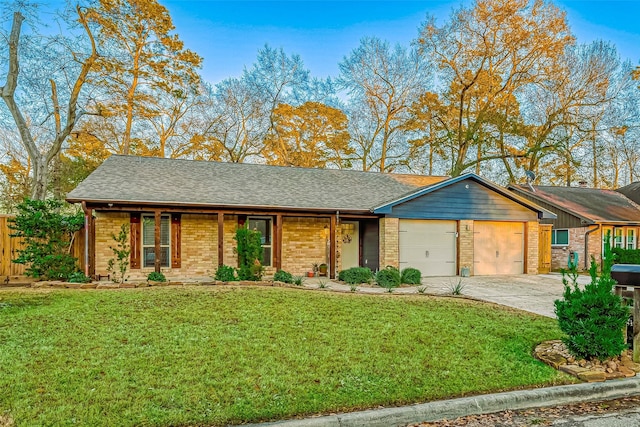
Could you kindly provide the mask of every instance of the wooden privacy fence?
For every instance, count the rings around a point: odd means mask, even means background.
[[[17,276],[24,275],[26,265],[11,262],[18,257],[18,250],[23,247],[21,239],[9,236],[13,232],[9,227],[9,220],[13,217],[10,215],[0,215],[0,276]],[[75,233],[74,240],[70,250],[71,254],[78,259],[77,265],[80,271],[84,271],[85,258],[84,254],[85,240],[85,228]]]

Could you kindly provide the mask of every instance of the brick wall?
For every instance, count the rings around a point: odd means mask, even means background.
[[[312,271],[312,265],[315,263],[320,264],[324,263],[329,264],[329,218],[287,217],[283,217],[282,269],[294,275],[306,275],[307,272]]]
[[[469,267],[471,276],[473,275],[474,243],[474,221],[470,220],[459,220],[458,249],[459,253],[458,260],[458,275],[462,267]]]
[[[602,234],[601,230],[597,230],[589,235],[589,255],[587,259],[587,266],[585,269],[585,234],[591,227],[569,228],[569,244],[565,246],[552,246],[552,264],[551,266],[552,270],[558,270],[563,268],[567,268],[569,255],[570,251],[577,251],[579,258],[578,269],[583,270],[588,269],[591,256],[594,256],[597,262],[601,262],[601,254],[602,246],[601,242]]]
[[[380,218],[379,226],[380,240],[380,268],[384,268],[387,266],[393,266],[399,268],[399,218],[388,218]]]
[[[539,260],[538,256],[539,240],[539,223],[536,221],[530,221],[525,224],[526,242],[525,250],[526,264],[526,271],[523,273],[530,274],[538,274],[538,268]]]
[[[107,271],[108,260],[115,257],[109,246],[116,247],[116,242],[112,239],[112,234],[117,235],[120,231],[122,224],[130,225],[130,215],[127,213],[106,213],[96,212],[94,222],[95,220],[95,274],[106,275]]]

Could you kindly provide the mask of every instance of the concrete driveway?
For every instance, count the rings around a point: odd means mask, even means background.
[[[427,287],[429,291],[436,290],[440,293],[450,293],[451,286],[457,284],[460,279],[463,285],[462,294],[483,300],[531,312],[549,317],[555,317],[554,310],[554,301],[562,297],[564,286],[562,282],[562,275],[557,273],[538,275],[486,276],[477,276],[466,278],[455,277],[441,278],[424,278],[423,282]],[[582,285],[590,283],[590,276],[580,275],[577,282]]]
[[[476,276],[464,278],[458,276],[450,277],[427,277],[422,279],[422,286],[426,293],[440,295],[452,294],[451,290],[460,282],[462,287],[461,294],[482,300],[531,312],[549,317],[555,318],[554,309],[554,301],[562,297],[564,289],[562,282],[562,275],[558,273],[535,275],[483,276]],[[386,290],[377,286],[359,286],[357,292],[366,293],[382,293]],[[418,286],[395,288],[393,294],[409,294],[418,292]],[[347,285],[334,282],[325,283],[330,289],[344,291],[350,290]],[[312,277],[305,282],[306,287],[316,288],[322,282],[328,281]],[[590,282],[590,277],[582,275],[578,279],[579,284],[583,285]]]

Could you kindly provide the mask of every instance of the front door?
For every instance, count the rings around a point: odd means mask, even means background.
[[[351,222],[343,221],[341,229],[342,233],[342,244],[341,249],[342,265],[342,269],[346,269],[360,266],[359,259],[359,226],[358,222]]]

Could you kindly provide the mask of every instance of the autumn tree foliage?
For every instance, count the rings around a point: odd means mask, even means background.
[[[25,52],[26,57],[20,52],[21,40],[21,33],[24,17],[20,12],[14,12],[10,35],[7,39],[8,61],[4,77],[5,83],[0,89],[0,93],[19,136],[21,144],[28,154],[32,176],[30,197],[37,200],[44,200],[47,195],[51,163],[59,156],[63,143],[77,124],[80,117],[78,105],[82,90],[98,58],[95,40],[88,21],[87,11],[76,7],[77,21],[81,24],[88,42],[88,51],[82,51],[83,45],[77,50],[64,39],[50,38],[45,45],[30,45],[38,50],[38,56],[34,58],[34,52]],[[21,63],[25,61],[29,64],[32,60],[46,61],[48,55],[51,60],[48,64],[50,71],[47,77],[36,74],[31,76],[38,82],[31,87],[19,87],[19,79],[24,76],[25,69],[34,72],[27,67],[22,68]]]
[[[177,131],[178,123],[190,106],[192,98],[197,91],[200,79],[197,70],[202,60],[197,54],[185,48],[178,35],[173,33],[175,29],[167,9],[155,0],[97,0],[94,6],[88,9],[88,17],[97,29],[101,57],[98,62],[100,73],[95,82],[105,96],[95,107],[97,117],[83,129],[90,132],[94,128],[104,128],[102,134],[103,141],[118,141],[114,151],[123,154],[145,154],[165,157],[167,140]]]
[[[504,145],[503,133],[518,126],[519,103],[517,95],[527,87],[554,78],[557,60],[573,41],[565,19],[565,14],[554,5],[537,0],[532,3],[526,0],[479,0],[472,6],[459,8],[449,21],[439,26],[432,17],[427,20],[417,41],[423,53],[437,63],[437,79],[439,86],[423,95],[413,109],[418,110],[429,110],[432,116],[430,125],[435,126],[451,158],[450,174],[455,176],[487,159],[517,155]]]
[[[298,107],[287,104],[280,104],[273,112],[273,130],[267,137],[264,145],[263,154],[268,164],[284,166],[293,166],[317,168],[324,168],[328,166],[341,168],[350,166],[350,156],[355,152],[349,145],[349,134],[347,128],[348,121],[346,116],[341,110],[316,102],[307,102]]]

